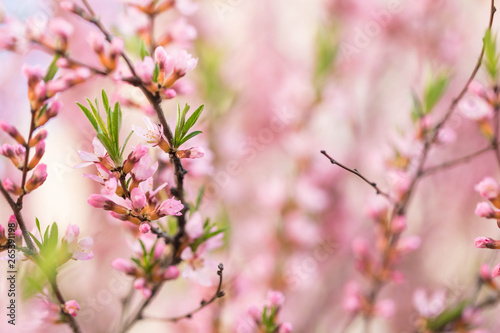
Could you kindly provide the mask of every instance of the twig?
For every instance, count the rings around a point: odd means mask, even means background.
[[[435,172],[455,166],[463,163],[468,162],[472,159],[485,153],[493,149],[493,148],[490,144],[490,146],[484,148],[480,150],[470,154],[453,160],[447,161],[441,164],[426,168],[421,172],[421,176],[423,177],[431,174]]]
[[[391,201],[392,202],[394,202],[394,199],[388,194],[380,189],[375,182],[373,182],[364,177],[357,169],[352,169],[342,164],[334,159],[325,152],[327,151],[321,150],[321,153],[329,159],[332,164],[337,165],[343,169],[359,177],[360,178],[373,188],[374,188],[377,194],[385,197]]]
[[[217,299],[222,297],[226,294],[220,289],[222,288],[223,276],[222,271],[223,273],[223,265],[221,262],[218,266],[219,270],[216,272],[219,276],[219,282],[218,287],[215,293],[212,298],[207,301],[203,300],[200,302],[200,306],[186,314],[180,316],[167,318],[148,316],[144,316],[144,319],[171,322],[176,322],[182,319],[190,319],[196,313],[213,302]]]

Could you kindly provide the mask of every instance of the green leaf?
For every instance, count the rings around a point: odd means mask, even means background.
[[[39,249],[42,249],[43,246],[41,242],[40,244],[40,242],[32,233],[28,231],[29,234],[34,242],[35,242]]]
[[[51,227],[48,242],[48,248],[53,251],[54,250],[56,249],[58,242],[58,236],[59,238],[58,231],[58,227],[56,223],[54,222]]]
[[[202,105],[197,109],[193,112],[193,113],[188,119],[183,127],[182,134],[183,137],[192,127],[197,121],[199,118],[204,109],[204,105]]]
[[[141,42],[140,54],[141,60],[144,60],[145,57],[150,55],[149,51],[148,51],[144,41],[143,39]]]
[[[44,292],[43,288],[36,280],[29,276],[27,276],[26,279],[27,283],[34,289],[38,292],[42,294],[44,294]]]
[[[132,258],[130,259],[140,267],[144,267],[143,266],[140,261],[136,258]]]
[[[194,207],[193,211],[195,211],[199,210],[199,207],[201,203],[205,190],[205,186],[202,186],[199,191],[197,196],[196,203]]]
[[[112,133],[115,146],[118,152],[119,150],[119,133],[121,126],[121,119],[122,121],[121,113],[121,109],[119,103],[115,103],[114,110],[112,113],[112,117],[113,129]],[[120,156],[121,158],[121,153]]]
[[[49,226],[47,226],[47,227],[44,234],[43,239],[43,244],[46,244],[48,242],[49,236]]]
[[[38,218],[36,218],[36,225],[38,230],[40,234],[40,236],[42,236],[41,233],[40,223]]]
[[[90,111],[90,110],[78,102],[76,103],[84,113],[96,131],[97,133],[99,130],[98,125],[95,118]]]
[[[179,145],[180,146],[187,141],[192,138],[202,133],[202,131],[196,131],[192,132],[187,135],[180,140]]]
[[[464,300],[457,305],[446,309],[440,314],[435,318],[429,319],[426,327],[434,332],[438,332],[442,330],[448,324],[460,318],[463,312],[464,308],[468,305],[468,301]]]
[[[44,78],[44,81],[47,82],[53,79],[55,76],[58,70],[58,68],[56,64],[57,60],[61,57],[60,56],[59,54],[55,54],[53,59],[50,65]]]
[[[106,149],[110,157],[114,162],[118,162],[119,158],[118,157],[118,153],[108,137],[101,133],[97,133],[97,135],[96,135],[99,140],[103,145]]]
[[[159,71],[160,69],[158,64],[155,64],[155,67],[153,75],[153,82],[157,82],[158,77],[159,73]]]
[[[106,111],[107,113],[109,109],[109,101],[106,93],[104,89],[102,89],[102,95],[103,105]]]
[[[120,152],[120,156],[123,156],[124,151],[127,144],[130,138],[133,133],[133,131],[131,131],[127,137],[122,147]]]
[[[39,118],[44,114],[48,107],[48,104],[45,104],[45,106],[44,104],[38,113],[37,119],[41,119]]]
[[[141,239],[137,240],[139,241],[143,252],[143,255],[146,256],[147,254],[147,252],[144,244]]]
[[[447,87],[449,80],[448,74],[440,74],[433,80],[428,84],[425,90],[424,97],[424,114],[430,113],[434,107],[443,95]]]
[[[497,47],[496,42],[497,36],[492,34],[491,29],[488,29],[483,40],[484,44],[484,65],[486,69],[492,80],[496,82],[498,77],[499,69],[499,57],[497,53]]]
[[[99,133],[104,133],[107,137],[108,133],[108,132],[103,120],[99,113],[96,99],[96,106],[95,108],[91,101],[87,98],[87,100],[91,108],[95,118],[99,126],[99,129],[97,129],[98,134]]]

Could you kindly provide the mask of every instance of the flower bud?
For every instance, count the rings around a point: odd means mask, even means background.
[[[44,164],[39,164],[35,169],[31,177],[27,182],[25,186],[25,193],[29,193],[37,188],[42,185],[45,181],[47,177],[46,165]]]
[[[15,127],[5,122],[1,121],[0,122],[0,129],[1,129],[17,141],[19,144],[24,145],[26,144],[25,140]]]

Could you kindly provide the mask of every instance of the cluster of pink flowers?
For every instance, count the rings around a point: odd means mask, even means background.
[[[500,214],[500,190],[500,186],[496,180],[490,177],[485,177],[482,181],[475,186],[475,190],[484,198],[490,202],[481,202],[477,204],[475,212],[478,216],[489,219],[496,219],[499,226]],[[474,240],[476,248],[500,249],[500,241],[494,239],[489,237],[478,237]],[[493,269],[491,276],[493,278],[500,275],[500,264]]]

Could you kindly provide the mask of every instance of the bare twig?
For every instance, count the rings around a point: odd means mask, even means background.
[[[391,201],[392,202],[394,202],[394,199],[387,193],[383,191],[378,187],[376,183],[371,181],[366,178],[356,169],[352,169],[342,164],[334,159],[325,152],[327,151],[321,150],[321,153],[329,159],[332,164],[337,165],[343,169],[359,177],[360,178],[373,188],[374,188],[377,194],[385,197]]]
[[[223,265],[221,262],[218,266],[219,270],[216,272],[219,276],[219,282],[218,287],[214,295],[208,301],[204,300],[200,301],[200,306],[184,315],[174,317],[166,318],[150,316],[144,316],[144,319],[171,322],[176,322],[182,319],[190,319],[193,315],[201,310],[213,302],[217,299],[222,297],[226,294],[220,289],[222,288],[223,276],[222,271],[223,273]]]
[[[491,145],[480,150],[462,157],[453,160],[447,161],[441,164],[426,168],[421,172],[421,176],[423,177],[434,173],[438,171],[462,164],[468,162],[472,159],[483,154],[492,150],[493,148]]]

